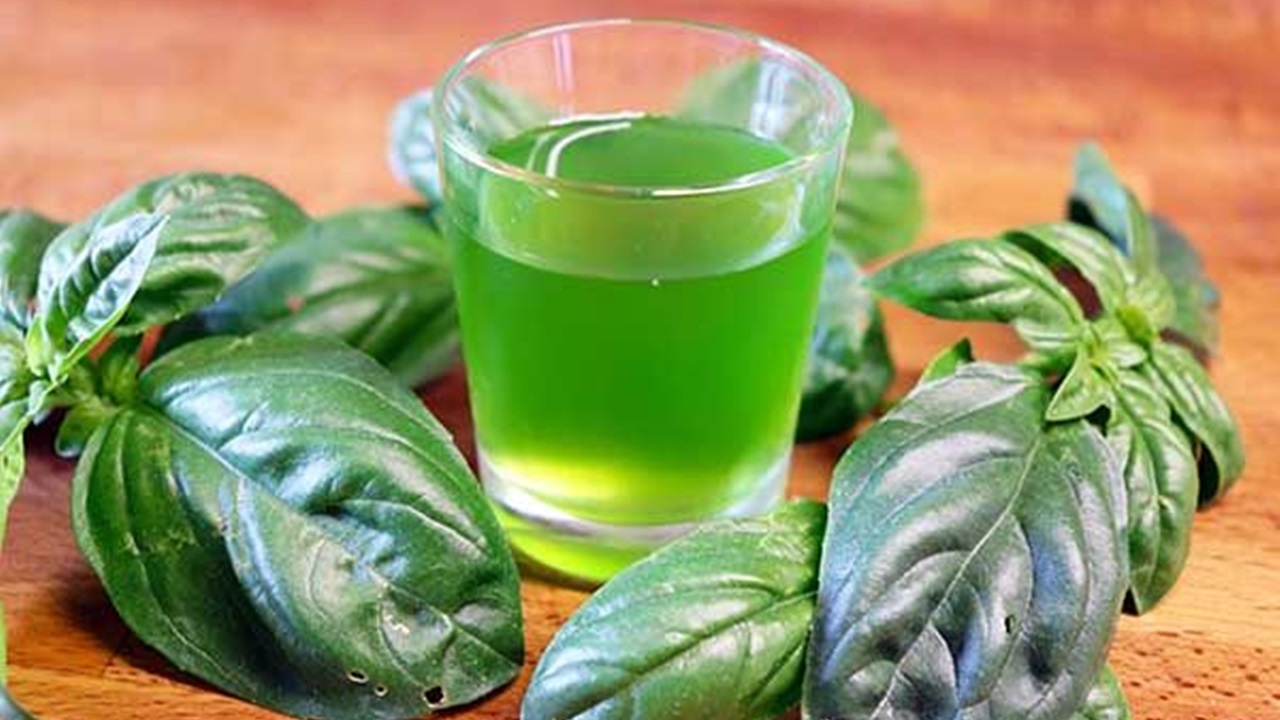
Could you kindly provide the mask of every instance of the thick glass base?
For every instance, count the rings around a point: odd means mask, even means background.
[[[522,562],[547,575],[585,585],[598,585],[659,547],[709,521],[753,516],[771,511],[783,502],[790,454],[784,456],[761,476],[754,492],[710,516],[679,523],[651,525],[617,525],[582,519],[555,507],[523,490],[527,483],[504,473],[489,461],[482,447],[478,453],[480,464],[480,478],[498,517]]]

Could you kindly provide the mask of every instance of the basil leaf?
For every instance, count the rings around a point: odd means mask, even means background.
[[[1006,233],[1004,239],[1026,250],[1050,266],[1064,264],[1078,271],[1093,287],[1104,310],[1115,311],[1127,304],[1128,288],[1134,280],[1131,269],[1123,256],[1103,237],[1086,227],[1069,223],[1046,223],[1022,228]]]
[[[514,678],[523,658],[518,581],[514,561],[482,492],[444,430],[418,401],[372,360],[334,340],[286,334],[242,339],[212,338],[182,347],[152,364],[140,379],[136,401],[118,411],[94,434],[76,471],[72,519],[80,546],[128,626],[178,666],[236,695],[281,712],[315,718],[403,718],[473,701]]]
[[[903,249],[915,240],[924,222],[924,209],[919,175],[901,148],[898,136],[878,107],[852,92],[854,112],[842,169],[842,180],[831,237],[851,253],[858,263],[865,263]],[[729,63],[702,74],[687,87],[678,114],[691,120],[751,128],[755,133],[800,146],[814,133],[813,122],[817,116],[814,97],[793,80],[796,71],[785,62],[753,59]]]
[[[1171,421],[1169,406],[1155,387],[1142,375],[1132,370],[1118,372],[1111,415],[1106,432],[1108,441],[1121,461],[1127,490],[1130,587],[1128,609],[1135,614],[1143,614],[1155,606],[1177,582],[1189,554],[1192,520],[1196,505],[1197,487],[1195,464],[1186,438]]]
[[[66,226],[31,211],[19,210],[0,210],[0,324],[20,332],[29,326],[32,304],[35,298],[41,260],[49,243]]]
[[[1071,716],[1070,720],[1129,720],[1131,716],[1128,703],[1113,672],[1109,667],[1105,667],[1087,696],[1083,706]]]
[[[919,382],[924,383],[949,377],[956,374],[961,367],[974,362],[974,354],[970,340],[965,338],[940,353],[931,360],[922,373]]]
[[[28,412],[28,394],[35,379],[26,366],[24,349],[21,338],[10,335],[0,329],[0,447],[4,447],[16,435],[21,435],[31,418]]]
[[[1061,422],[1086,417],[1108,403],[1110,399],[1110,389],[1105,379],[1094,366],[1086,349],[1080,349],[1068,372],[1057,388],[1046,412],[1045,419],[1051,422]]]
[[[1123,499],[1119,469],[1100,434],[1083,421],[1044,426],[1047,390],[1040,376],[1014,367],[978,363],[962,366],[954,376],[921,385],[852,445],[835,470],[805,691],[807,718],[886,717],[950,718],[977,711],[987,718],[1063,718],[1080,705],[1103,664],[1124,591]]]
[[[614,578],[584,604],[560,630],[542,657],[524,699],[521,716],[525,720],[685,719],[764,720],[778,716],[799,700],[805,649],[817,588],[817,563],[826,512],[820,503],[800,500],[766,517],[710,524],[660,550]]]
[[[130,335],[180,317],[210,302],[253,269],[269,249],[303,231],[309,220],[296,204],[269,185],[246,176],[205,173],[183,173],[150,180],[122,194],[89,219],[71,226],[57,237],[48,248],[41,267],[40,295],[48,294],[51,282],[65,274],[67,266],[80,254],[92,235],[121,220],[156,212],[170,218],[158,240],[156,258],[130,308],[115,332]]]
[[[25,472],[25,462],[23,436],[19,433],[0,443],[0,547],[3,547],[6,535],[9,510],[19,488]],[[0,692],[7,679],[7,656],[6,631],[2,607],[0,607]],[[4,710],[3,699],[0,696],[0,710]]]
[[[1173,223],[1157,214],[1150,217],[1158,249],[1158,258],[1160,271],[1168,280],[1173,295],[1175,310],[1168,327],[1182,341],[1187,343],[1204,355],[1211,355],[1217,351],[1219,338],[1219,322],[1218,313],[1221,302],[1220,291],[1206,274],[1201,257],[1191,242]]]
[[[1159,387],[1169,402],[1177,419],[1203,451],[1199,453],[1199,503],[1206,506],[1221,498],[1242,474],[1245,461],[1245,451],[1238,427],[1226,404],[1214,389],[1207,372],[1187,350],[1165,343],[1158,343],[1153,347],[1149,363],[1143,367],[1149,381]]]
[[[138,213],[109,224],[98,225],[73,258],[50,263],[48,254],[41,270],[36,314],[26,340],[27,364],[35,373],[46,376],[55,386],[64,381],[73,366],[89,353],[125,316],[140,289],[157,253],[159,237],[168,223],[168,215]]]
[[[1132,259],[1139,275],[1148,275],[1157,270],[1157,252],[1148,217],[1134,194],[1121,183],[1104,154],[1096,144],[1087,143],[1078,150],[1075,161],[1075,181],[1068,207],[1068,215],[1071,220],[1100,230],[1105,233],[1124,255]]]
[[[431,113],[433,93],[432,88],[426,88],[403,98],[395,107],[389,120],[387,158],[393,174],[401,183],[416,190],[433,205],[439,203],[443,197],[442,193],[435,135]]]
[[[414,386],[438,376],[458,359],[459,333],[447,247],[431,213],[417,206],[354,209],[316,221],[302,241],[288,244],[268,257],[256,272],[228,292],[220,301],[167,328],[159,347],[162,352],[198,337],[225,334],[241,335],[260,330],[290,331],[334,337],[374,357],[407,385]]]
[[[971,239],[953,241],[906,256],[879,271],[868,280],[872,289],[896,301],[926,314],[946,319],[990,321],[1010,323],[1033,350],[1055,359],[1062,365],[1070,362],[1084,319],[1080,306],[1044,265],[1028,252],[1010,243]]]
[[[923,225],[924,211],[921,184],[917,171],[901,148],[897,132],[891,127],[881,110],[864,98],[854,94],[854,116],[842,171],[842,183],[832,228],[832,237],[853,253],[858,262],[865,263],[904,249],[914,241]]]
[[[863,416],[873,410],[884,394],[893,378],[894,368],[888,349],[882,317],[873,295],[865,285],[864,276],[847,252],[833,245],[826,258],[814,330],[811,337],[796,437],[802,441],[828,436],[849,429]]]

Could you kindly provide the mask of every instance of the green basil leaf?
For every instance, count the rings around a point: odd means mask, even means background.
[[[403,718],[473,701],[515,677],[523,658],[518,580],[512,555],[478,485],[445,431],[418,401],[372,360],[334,340],[283,334],[240,339],[212,338],[182,347],[152,364],[140,379],[136,402],[117,411],[93,436],[77,469],[73,497],[73,522],[79,544],[127,625],[181,668],[234,694],[279,711],[312,718]]]
[[[955,375],[962,366],[975,362],[974,354],[971,343],[966,337],[940,353],[931,360],[922,373],[919,382],[924,383],[949,377]]]
[[[1065,264],[1079,272],[1093,287],[1103,308],[1108,311],[1114,311],[1126,304],[1129,286],[1134,280],[1132,271],[1127,261],[1107,240],[1086,227],[1070,223],[1046,223],[1022,228],[1006,233],[1004,239],[1030,252],[1043,262],[1050,265]]]
[[[1129,706],[1117,679],[1110,667],[1105,667],[1087,696],[1084,705],[1071,716],[1070,720],[1130,720],[1131,715]]]
[[[65,226],[31,211],[18,210],[0,210],[0,324],[20,332],[29,326],[32,305],[36,295],[40,264],[46,248],[52,240]]]
[[[1110,389],[1106,380],[1094,366],[1087,350],[1083,349],[1078,352],[1069,370],[1058,387],[1046,411],[1045,420],[1052,422],[1061,422],[1086,417],[1108,403],[1110,398]]]
[[[835,469],[805,690],[806,718],[885,717],[953,718],[979,707],[983,718],[1060,719],[1079,707],[1103,664],[1124,593],[1123,490],[1119,469],[1102,436],[1088,423],[1043,424],[1048,390],[1039,375],[1014,367],[977,363],[962,366],[953,377],[922,384],[855,442]]]
[[[404,98],[395,107],[389,120],[387,154],[388,162],[393,174],[400,182],[416,190],[433,205],[441,202],[442,194],[438,159],[431,109],[433,90],[427,87]]]
[[[1140,615],[1153,608],[1175,584],[1189,555],[1192,520],[1196,507],[1197,483],[1195,463],[1186,437],[1171,420],[1169,406],[1153,384],[1137,371],[1125,370],[1118,373],[1106,438],[1122,462],[1127,491],[1130,588],[1127,610]]]
[[[888,349],[882,316],[862,273],[845,250],[832,246],[827,255],[814,330],[811,339],[796,436],[802,441],[828,436],[848,429],[878,404],[893,379],[894,368]]]
[[[80,254],[91,236],[105,227],[125,219],[154,213],[167,215],[169,220],[158,240],[156,258],[131,306],[115,332],[131,335],[182,316],[212,301],[238,280],[249,273],[271,248],[304,230],[309,220],[296,204],[269,185],[250,177],[207,173],[183,173],[150,180],[122,194],[89,219],[71,226],[51,243],[41,266],[40,293],[43,297],[55,279],[65,274],[67,266]]]
[[[559,631],[541,659],[522,704],[523,720],[689,719],[771,720],[799,701],[805,648],[817,590],[817,564],[826,511],[820,503],[801,500],[765,517],[711,524],[664,548],[618,575],[587,601]]]
[[[26,340],[27,365],[36,373],[45,376],[55,385],[64,381],[72,368],[94,348],[126,315],[142,286],[157,253],[159,237],[168,225],[168,215],[136,213],[113,223],[98,225],[73,258],[51,263],[46,260],[41,269],[36,314]]]
[[[915,240],[924,222],[923,194],[918,173],[901,148],[898,135],[880,110],[864,98],[854,94],[854,118],[842,170],[842,182],[832,229],[832,237],[851,251],[858,262],[865,263],[904,249]]]
[[[861,264],[904,249],[914,241],[924,222],[924,208],[919,174],[900,146],[899,137],[879,108],[866,99],[852,92],[854,111],[842,169],[842,179],[831,235]],[[714,69],[695,79],[686,90],[678,114],[694,120],[758,129],[773,138],[802,144],[814,131],[812,124],[818,116],[812,95],[800,89],[802,84],[790,82],[796,71],[784,62],[754,59],[730,63]]]
[[[301,332],[337,338],[374,357],[408,386],[418,385],[439,375],[458,359],[459,333],[447,248],[431,213],[422,208],[406,206],[350,210],[316,222],[301,242],[290,243],[267,258],[258,270],[215,303],[167,328],[159,347],[162,352],[198,337],[223,334],[241,335],[265,329]]]
[[[1173,223],[1157,214],[1151,214],[1151,220],[1158,250],[1159,269],[1168,280],[1173,295],[1175,310],[1167,327],[1183,341],[1189,343],[1203,355],[1212,355],[1218,349],[1220,293],[1205,271],[1202,258],[1191,242]]]
[[[1075,180],[1068,208],[1069,219],[1100,230],[1107,235],[1123,254],[1132,259],[1139,276],[1151,274],[1157,269],[1157,251],[1147,214],[1133,193],[1121,183],[1101,149],[1095,143],[1087,143],[1078,150],[1075,161]]]
[[[0,443],[0,547],[3,547],[7,531],[7,523],[10,507],[18,491],[25,472],[25,462],[23,437],[20,432]],[[7,656],[6,633],[2,607],[0,607],[0,692],[7,678]],[[0,694],[0,710],[4,710],[4,697]]]
[[[991,321],[1011,324],[1033,350],[1056,359],[1064,366],[1070,362],[1084,324],[1083,313],[1078,303],[1045,266],[1028,252],[1010,243],[975,239],[953,241],[906,256],[879,271],[869,279],[870,286],[883,295],[923,313],[945,319]]]
[[[1133,368],[1147,361],[1148,355],[1147,348],[1132,339],[1123,324],[1115,316],[1102,316],[1091,324],[1091,329],[1097,350],[1106,361],[1118,368]]]
[[[1152,348],[1151,362],[1143,367],[1148,380],[1156,385],[1170,404],[1177,419],[1203,451],[1199,453],[1199,500],[1201,505],[1207,505],[1221,498],[1242,474],[1245,462],[1245,452],[1241,435],[1235,420],[1225,403],[1215,390],[1207,372],[1187,350],[1167,343],[1158,343]]]
[[[21,339],[0,330],[0,447],[4,447],[16,435],[20,435],[31,419],[28,409],[28,398],[31,387],[35,379],[26,366],[25,353]]]

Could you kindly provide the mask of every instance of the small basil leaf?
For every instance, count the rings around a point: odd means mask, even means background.
[[[1110,390],[1107,383],[1094,366],[1087,351],[1082,348],[1077,354],[1075,360],[1055,392],[1046,412],[1045,419],[1051,422],[1061,422],[1086,417],[1108,403],[1110,396]]]
[[[1202,259],[1190,240],[1171,222],[1157,214],[1152,214],[1151,220],[1158,248],[1159,269],[1169,282],[1174,300],[1175,310],[1168,327],[1181,340],[1189,343],[1203,355],[1212,355],[1218,349],[1219,323],[1218,312],[1221,302],[1220,292],[1206,274]]]
[[[1225,403],[1215,390],[1208,374],[1189,352],[1182,348],[1166,343],[1158,343],[1152,348],[1151,362],[1143,368],[1148,380],[1156,385],[1170,404],[1177,419],[1204,451],[1199,453],[1199,500],[1201,505],[1207,505],[1221,498],[1242,474],[1245,462],[1243,442],[1235,420]]]
[[[901,148],[898,135],[877,107],[854,94],[854,118],[843,165],[841,189],[832,228],[832,237],[853,253],[857,261],[864,263],[904,249],[914,241],[924,222],[924,210],[920,178],[916,170]]]
[[[1124,593],[1123,489],[1118,466],[1100,434],[1088,423],[1043,424],[1048,392],[1039,375],[1013,367],[978,363],[962,366],[954,376],[921,385],[854,443],[835,470],[805,689],[806,718],[885,717],[953,718],[979,707],[982,718],[1062,719],[1080,706],[1102,666]]]
[[[438,204],[442,198],[438,157],[431,111],[433,92],[431,88],[426,88],[403,98],[395,107],[389,120],[387,155],[389,165],[396,178],[402,183],[416,190],[432,204]]]
[[[1110,667],[1106,667],[1099,676],[1093,687],[1089,692],[1083,706],[1072,715],[1070,720],[1130,720],[1131,715],[1129,706],[1117,679]]]
[[[301,332],[337,338],[369,354],[393,372],[404,384],[414,386],[436,377],[456,361],[459,342],[458,325],[447,248],[431,213],[417,206],[354,209],[316,221],[300,242],[290,243],[269,256],[258,270],[214,304],[167,328],[159,346],[162,352],[198,337],[223,334],[241,335],[260,330]]]
[[[1091,324],[1094,340],[1102,357],[1108,362],[1119,368],[1130,368],[1140,365],[1148,359],[1148,351],[1143,345],[1132,340],[1126,328],[1114,316],[1102,316]]]
[[[1022,228],[1006,233],[1004,239],[1030,252],[1042,261],[1052,265],[1065,264],[1075,269],[1093,286],[1104,309],[1112,311],[1126,304],[1129,284],[1133,281],[1131,269],[1124,257],[1103,237],[1086,227],[1070,223],[1047,223]]]
[[[159,237],[169,222],[166,215],[137,213],[113,223],[99,225],[73,258],[60,262],[42,264],[36,315],[26,341],[27,363],[34,373],[45,376],[55,385],[65,380],[72,367],[88,354],[125,316],[140,289],[157,253]]]
[[[319,718],[403,718],[470,702],[513,679],[523,659],[518,580],[512,556],[484,496],[447,434],[419,402],[371,359],[335,341],[285,334],[238,339],[212,338],[182,347],[152,364],[140,378],[136,402],[122,408],[95,432],[76,470],[72,518],[79,544],[127,625],[181,668],[246,699],[288,714]]]
[[[91,399],[74,405],[66,414],[59,427],[55,440],[55,453],[66,460],[81,456],[96,429],[108,420],[114,412],[114,408],[100,401]]]
[[[879,271],[869,279],[870,286],[883,295],[926,314],[945,319],[991,321],[1011,324],[1033,350],[1058,360],[1064,366],[1070,362],[1083,325],[1083,313],[1079,305],[1047,268],[1028,252],[1010,243],[972,239],[953,241],[906,256]]]
[[[713,717],[728,720],[767,720],[782,714],[799,700],[805,649],[817,588],[817,566],[826,510],[818,503],[800,500],[766,517],[711,524],[664,548],[615,577],[583,605],[559,631],[541,659],[522,704],[523,720],[619,719],[636,720],[700,720]]]
[[[846,251],[833,245],[827,255],[814,330],[811,339],[796,436],[802,441],[828,436],[848,429],[878,404],[893,378],[894,367],[888,351],[882,316],[870,290],[866,288],[863,274]]]
[[[52,240],[66,226],[31,211],[19,210],[0,210],[0,324],[18,331],[25,331],[29,324],[31,309],[36,293],[40,264],[46,248]]]
[[[924,383],[949,377],[955,374],[962,366],[975,362],[971,342],[965,338],[938,354],[925,368],[918,382]]]
[[[1129,289],[1128,298],[1131,305],[1142,312],[1157,335],[1172,322],[1175,311],[1175,300],[1167,280],[1160,273],[1152,273],[1139,278]]]
[[[1140,615],[1155,607],[1174,585],[1181,573],[1189,553],[1192,521],[1196,506],[1197,484],[1195,464],[1187,439],[1171,420],[1169,407],[1154,386],[1142,375],[1132,370],[1118,372],[1111,414],[1106,432],[1108,441],[1121,461],[1127,490],[1127,501],[1130,586],[1127,610]]]
[[[1149,275],[1157,269],[1157,252],[1148,217],[1133,193],[1121,183],[1104,154],[1096,144],[1087,143],[1078,150],[1075,161],[1075,181],[1068,209],[1069,219],[1100,230],[1107,235],[1122,253],[1133,260],[1138,275]]]
[[[52,242],[41,265],[40,294],[44,296],[53,280],[65,274],[65,269],[82,251],[91,236],[102,228],[131,217],[156,213],[170,217],[158,240],[156,258],[131,306],[115,332],[130,335],[182,316],[210,302],[253,269],[269,249],[304,230],[309,220],[296,204],[269,185],[250,177],[196,172],[161,177],[142,184],[117,197],[93,217],[69,227]]]

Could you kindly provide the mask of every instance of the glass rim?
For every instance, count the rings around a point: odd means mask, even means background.
[[[446,145],[469,162],[490,173],[532,185],[591,194],[647,198],[686,197],[731,192],[767,184],[781,178],[798,173],[821,161],[832,151],[842,149],[847,140],[856,108],[845,84],[830,70],[803,51],[760,34],[723,24],[679,19],[616,17],[549,23],[505,34],[472,49],[451,65],[433,91],[435,95],[430,112],[442,151]],[[636,25],[684,28],[728,36],[758,46],[792,61],[813,75],[822,86],[823,94],[833,98],[843,119],[813,149],[766,168],[707,184],[642,186],[571,180],[524,168],[492,156],[469,139],[461,128],[447,118],[445,100],[467,70],[483,58],[520,42],[566,31]]]

